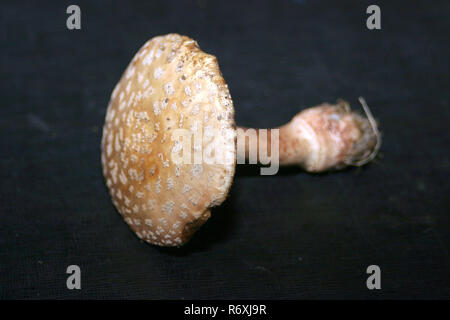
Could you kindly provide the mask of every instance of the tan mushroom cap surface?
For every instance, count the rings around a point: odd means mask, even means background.
[[[223,202],[230,188],[234,174],[236,160],[234,108],[227,86],[221,74],[216,57],[202,52],[194,40],[176,33],[152,38],[137,52],[114,89],[107,109],[101,146],[103,173],[114,205],[134,232],[142,239],[150,243],[163,246],[180,246],[187,242],[192,235],[210,216],[210,208]],[[174,161],[174,156],[183,157],[182,139],[172,135],[178,128],[201,137],[201,141],[192,139],[190,152],[200,154],[214,141],[214,154],[220,155],[224,161],[196,161],[184,162]]]

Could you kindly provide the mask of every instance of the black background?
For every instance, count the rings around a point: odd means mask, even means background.
[[[450,9],[448,1],[338,1],[298,0],[234,2],[201,0],[183,2],[163,1],[121,2],[73,1],[1,1],[0,8],[1,37],[0,182],[0,298],[148,298],[152,299],[263,298],[450,298],[449,133],[449,59]],[[237,124],[258,127],[271,127],[283,124],[302,108],[346,97],[356,109],[358,95],[364,96],[381,126],[384,138],[380,157],[369,166],[315,176],[293,168],[281,170],[277,176],[259,176],[257,168],[239,166],[229,198],[212,212],[213,216],[188,245],[180,249],[164,249],[145,244],[132,233],[112,205],[103,180],[100,163],[101,130],[108,99],[116,82],[136,51],[149,37],[174,32],[195,38],[203,50],[217,56],[235,104]],[[66,27],[66,7],[71,4],[81,5],[83,29],[69,32]],[[372,292],[366,288],[366,268],[373,263],[382,267],[382,290]],[[366,27],[366,7],[374,2],[381,7],[382,30],[369,31]],[[74,263],[82,269],[82,290],[67,290],[65,268]]]

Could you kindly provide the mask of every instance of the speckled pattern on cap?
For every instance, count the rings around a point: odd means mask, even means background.
[[[137,52],[114,89],[107,109],[101,146],[102,152],[101,160],[106,183],[115,206],[138,237],[150,243],[163,246],[178,246],[184,244],[192,235],[210,216],[210,208],[220,204],[225,198],[231,185],[234,174],[236,157],[235,140],[234,107],[227,86],[221,74],[216,58],[201,51],[196,42],[189,38],[175,33],[151,39]],[[181,152],[178,139],[172,140],[172,131],[178,128],[186,129],[195,134],[201,127],[203,134],[203,148],[212,137],[219,139],[219,151],[228,160],[224,163],[177,164],[171,160],[174,153]],[[192,153],[200,147],[193,142]]]

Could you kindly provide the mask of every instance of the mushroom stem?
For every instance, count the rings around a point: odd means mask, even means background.
[[[279,165],[298,165],[310,172],[320,172],[333,169],[338,169],[351,165],[360,166],[373,159],[378,151],[381,139],[374,120],[364,101],[363,107],[369,119],[351,111],[348,103],[341,100],[334,105],[326,103],[306,109],[294,116],[290,122],[278,128],[265,130],[237,127],[237,153],[238,163],[257,163],[267,164],[267,157],[274,161],[271,149],[278,147],[278,155]]]

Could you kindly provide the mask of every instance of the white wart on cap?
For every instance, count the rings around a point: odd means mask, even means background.
[[[216,58],[201,51],[196,42],[190,38],[176,34],[152,38],[138,51],[113,91],[108,107],[104,127],[101,147],[103,173],[114,205],[134,232],[142,239],[150,243],[163,246],[180,246],[187,242],[192,235],[210,216],[210,208],[223,202],[230,188],[234,174],[236,157],[235,140],[234,107],[227,86],[221,74]],[[202,151],[209,142],[207,138],[220,137],[217,152],[223,154],[228,161],[221,163],[181,163],[172,161],[173,154],[185,151],[180,149],[180,141],[172,138],[172,132],[177,129],[186,129],[195,134],[199,128],[203,128]],[[201,147],[192,142],[192,154]]]

